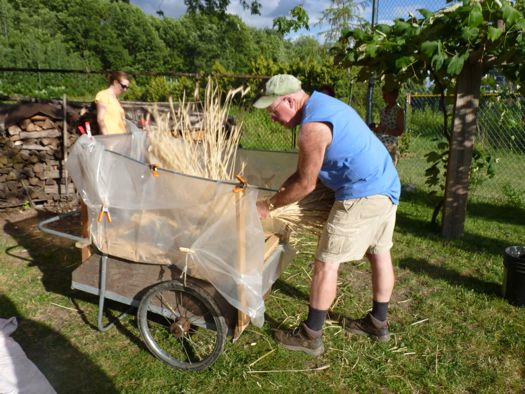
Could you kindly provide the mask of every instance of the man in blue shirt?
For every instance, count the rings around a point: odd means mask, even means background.
[[[289,129],[300,125],[298,140],[298,168],[283,184],[279,191],[269,199],[257,203],[258,212],[262,219],[267,218],[270,210],[299,201],[313,191],[318,180],[335,192],[335,201],[317,247],[309,303],[308,319],[290,331],[277,331],[276,338],[284,347],[317,356],[323,352],[322,331],[326,315],[336,296],[339,263],[361,259],[366,255],[372,266],[373,310],[362,318],[345,322],[347,332],[366,335],[380,341],[389,341],[387,318],[388,304],[394,287],[394,274],[390,252],[400,189],[399,177],[387,150],[353,109],[339,100],[318,92],[308,95],[302,90],[300,80],[290,75],[275,75],[266,83],[266,93],[253,104],[258,108],[265,108],[274,121]]]

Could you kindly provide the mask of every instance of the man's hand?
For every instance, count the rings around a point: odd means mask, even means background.
[[[269,215],[269,209],[268,204],[266,200],[260,200],[262,201],[257,201],[256,205],[258,214],[261,220],[265,220]]]

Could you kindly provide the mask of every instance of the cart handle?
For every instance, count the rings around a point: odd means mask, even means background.
[[[38,223],[37,228],[41,231],[45,233],[65,238],[75,241],[79,241],[83,243],[88,242],[90,241],[86,238],[63,232],[52,229],[46,227],[46,225],[62,220],[68,217],[80,213],[80,209],[55,216]]]

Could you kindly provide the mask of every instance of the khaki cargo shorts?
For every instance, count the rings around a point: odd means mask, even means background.
[[[316,259],[326,263],[339,263],[362,259],[366,252],[373,254],[389,251],[393,244],[392,240],[397,208],[386,195],[374,195],[362,198],[336,201],[332,208],[328,219],[318,243],[316,254]]]

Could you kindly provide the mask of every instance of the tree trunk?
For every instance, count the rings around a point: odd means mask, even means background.
[[[464,225],[466,214],[469,180],[475,134],[477,127],[476,116],[479,105],[482,63],[478,60],[472,63],[467,62],[457,80],[454,108],[454,115],[448,163],[442,229],[442,235],[448,239],[461,237],[464,232]]]

